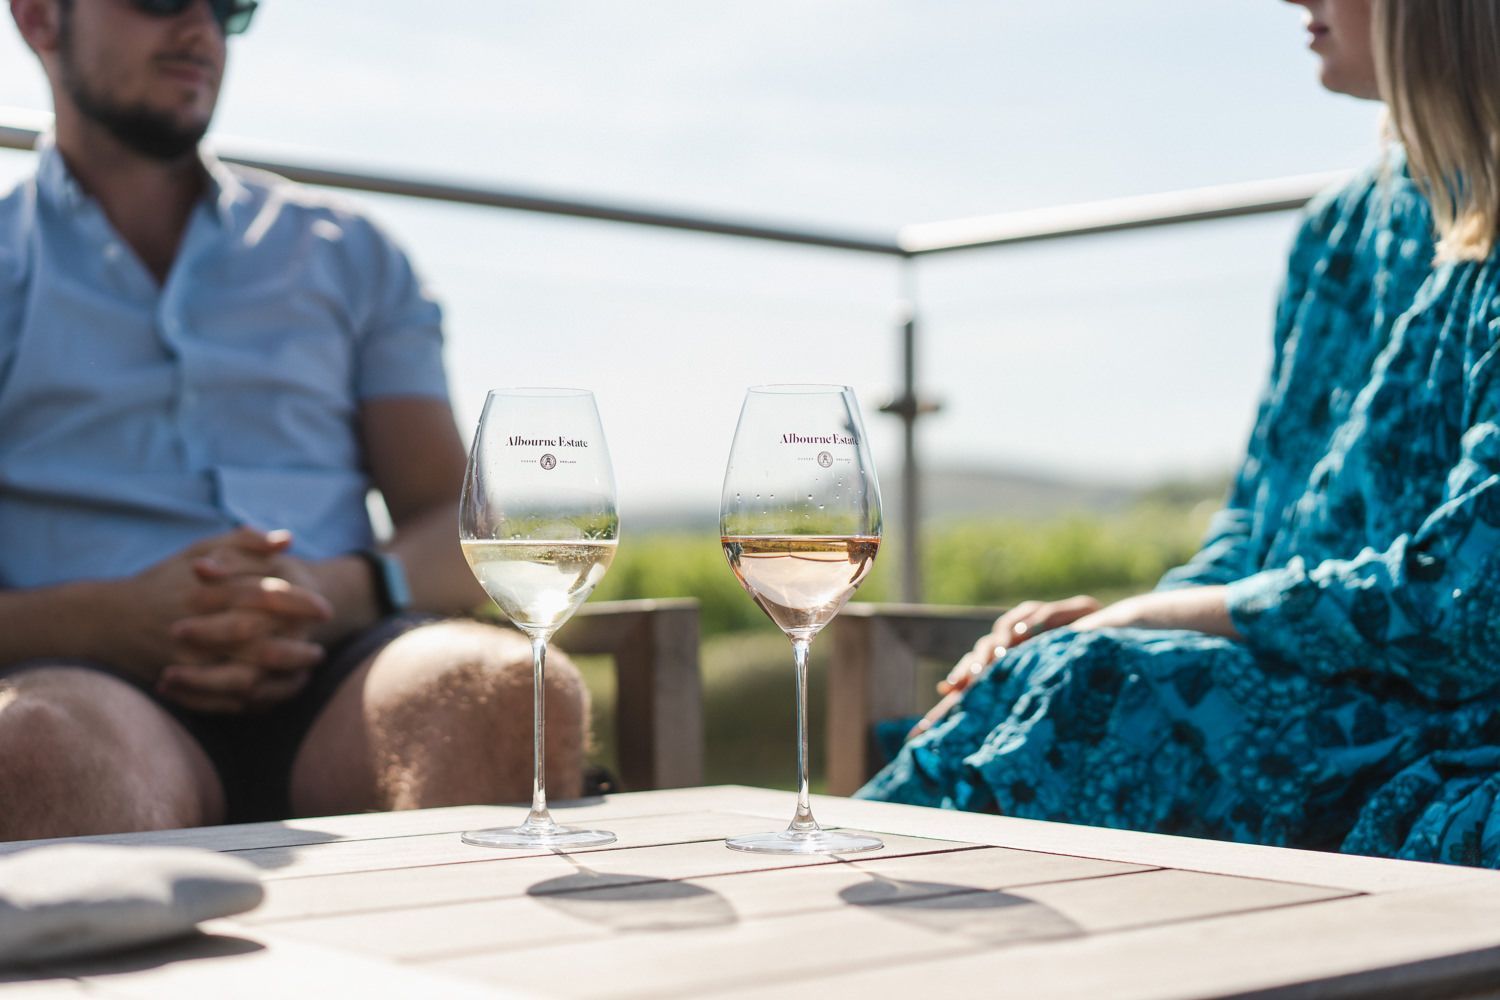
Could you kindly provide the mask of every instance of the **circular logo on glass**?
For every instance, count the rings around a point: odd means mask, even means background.
[[[820,466],[826,469],[830,467],[833,463],[833,457],[829,451],[822,451],[817,456],[817,461]]]
[[[551,470],[555,468],[557,464],[557,459],[552,453],[546,453],[541,456],[539,463],[542,469],[547,470]]]

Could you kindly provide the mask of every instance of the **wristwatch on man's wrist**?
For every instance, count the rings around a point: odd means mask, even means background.
[[[376,601],[382,617],[402,613],[410,607],[411,595],[403,565],[400,559],[394,554],[376,549],[365,549],[353,553],[366,561],[372,571]]]

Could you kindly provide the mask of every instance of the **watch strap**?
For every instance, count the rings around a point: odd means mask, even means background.
[[[396,555],[377,549],[364,549],[353,552],[366,562],[371,571],[377,605],[382,617],[401,613],[409,608],[411,601],[410,592],[402,562]]]

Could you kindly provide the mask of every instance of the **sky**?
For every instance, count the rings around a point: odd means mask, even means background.
[[[1377,153],[1378,106],[1322,92],[1296,7],[1276,0],[1074,0],[1066,5],[990,0],[764,0],[760,2],[455,0],[437,6],[397,0],[264,0],[250,33],[232,41],[229,78],[211,139],[222,150],[884,237],[905,224],[1361,166]],[[899,476],[899,423],[875,411],[901,383],[897,321],[904,284],[894,261],[853,254],[371,196],[352,197],[398,238],[445,306],[454,410],[467,438],[489,386],[574,385],[596,390],[628,520],[632,506],[714,510],[744,387],[765,382],[835,382],[856,387],[884,478]],[[1270,314],[1295,216],[1285,214],[927,258],[918,264],[919,386],[944,406],[919,432],[924,465],[1037,469],[1096,480],[1137,482],[1230,469],[1243,443],[1269,354]],[[12,28],[0,28],[0,108],[48,109],[44,78]],[[29,170],[31,154],[0,151],[0,187]]]

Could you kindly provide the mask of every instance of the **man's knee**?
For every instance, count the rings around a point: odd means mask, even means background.
[[[173,732],[174,723],[148,699],[120,680],[82,668],[59,666],[25,672],[0,681],[0,796],[9,807],[0,811],[0,839],[104,833],[202,824],[214,820],[220,803],[206,760],[191,760],[186,735]]]
[[[25,672],[0,682],[0,774],[15,781],[44,776],[62,769],[75,769],[96,759],[109,759],[110,732],[99,732],[92,724],[90,707],[96,698],[109,699],[113,694],[110,687],[121,682],[77,668],[57,667]]]
[[[526,797],[531,775],[533,704],[532,691],[533,669],[530,642],[512,631],[476,623],[456,622],[427,626],[400,637],[375,658],[365,681],[362,702],[370,739],[376,785],[382,802],[426,805],[481,801],[513,801]],[[552,651],[546,661],[546,738],[548,783],[558,798],[579,795],[584,754],[588,739],[589,696],[578,669],[564,653]]]
[[[76,720],[67,708],[52,701],[24,692],[13,684],[0,681],[0,779],[23,777],[71,760],[74,756],[70,751],[83,733]]]
[[[400,678],[393,693],[401,700],[454,711],[478,710],[487,715],[513,716],[529,724],[532,702],[533,663],[530,643],[522,636],[509,630],[476,623],[462,622],[429,626],[400,637],[381,657],[400,661]],[[588,716],[588,694],[580,673],[567,654],[554,648],[547,653],[545,668],[547,712],[549,724],[556,718],[560,725],[582,725]]]

